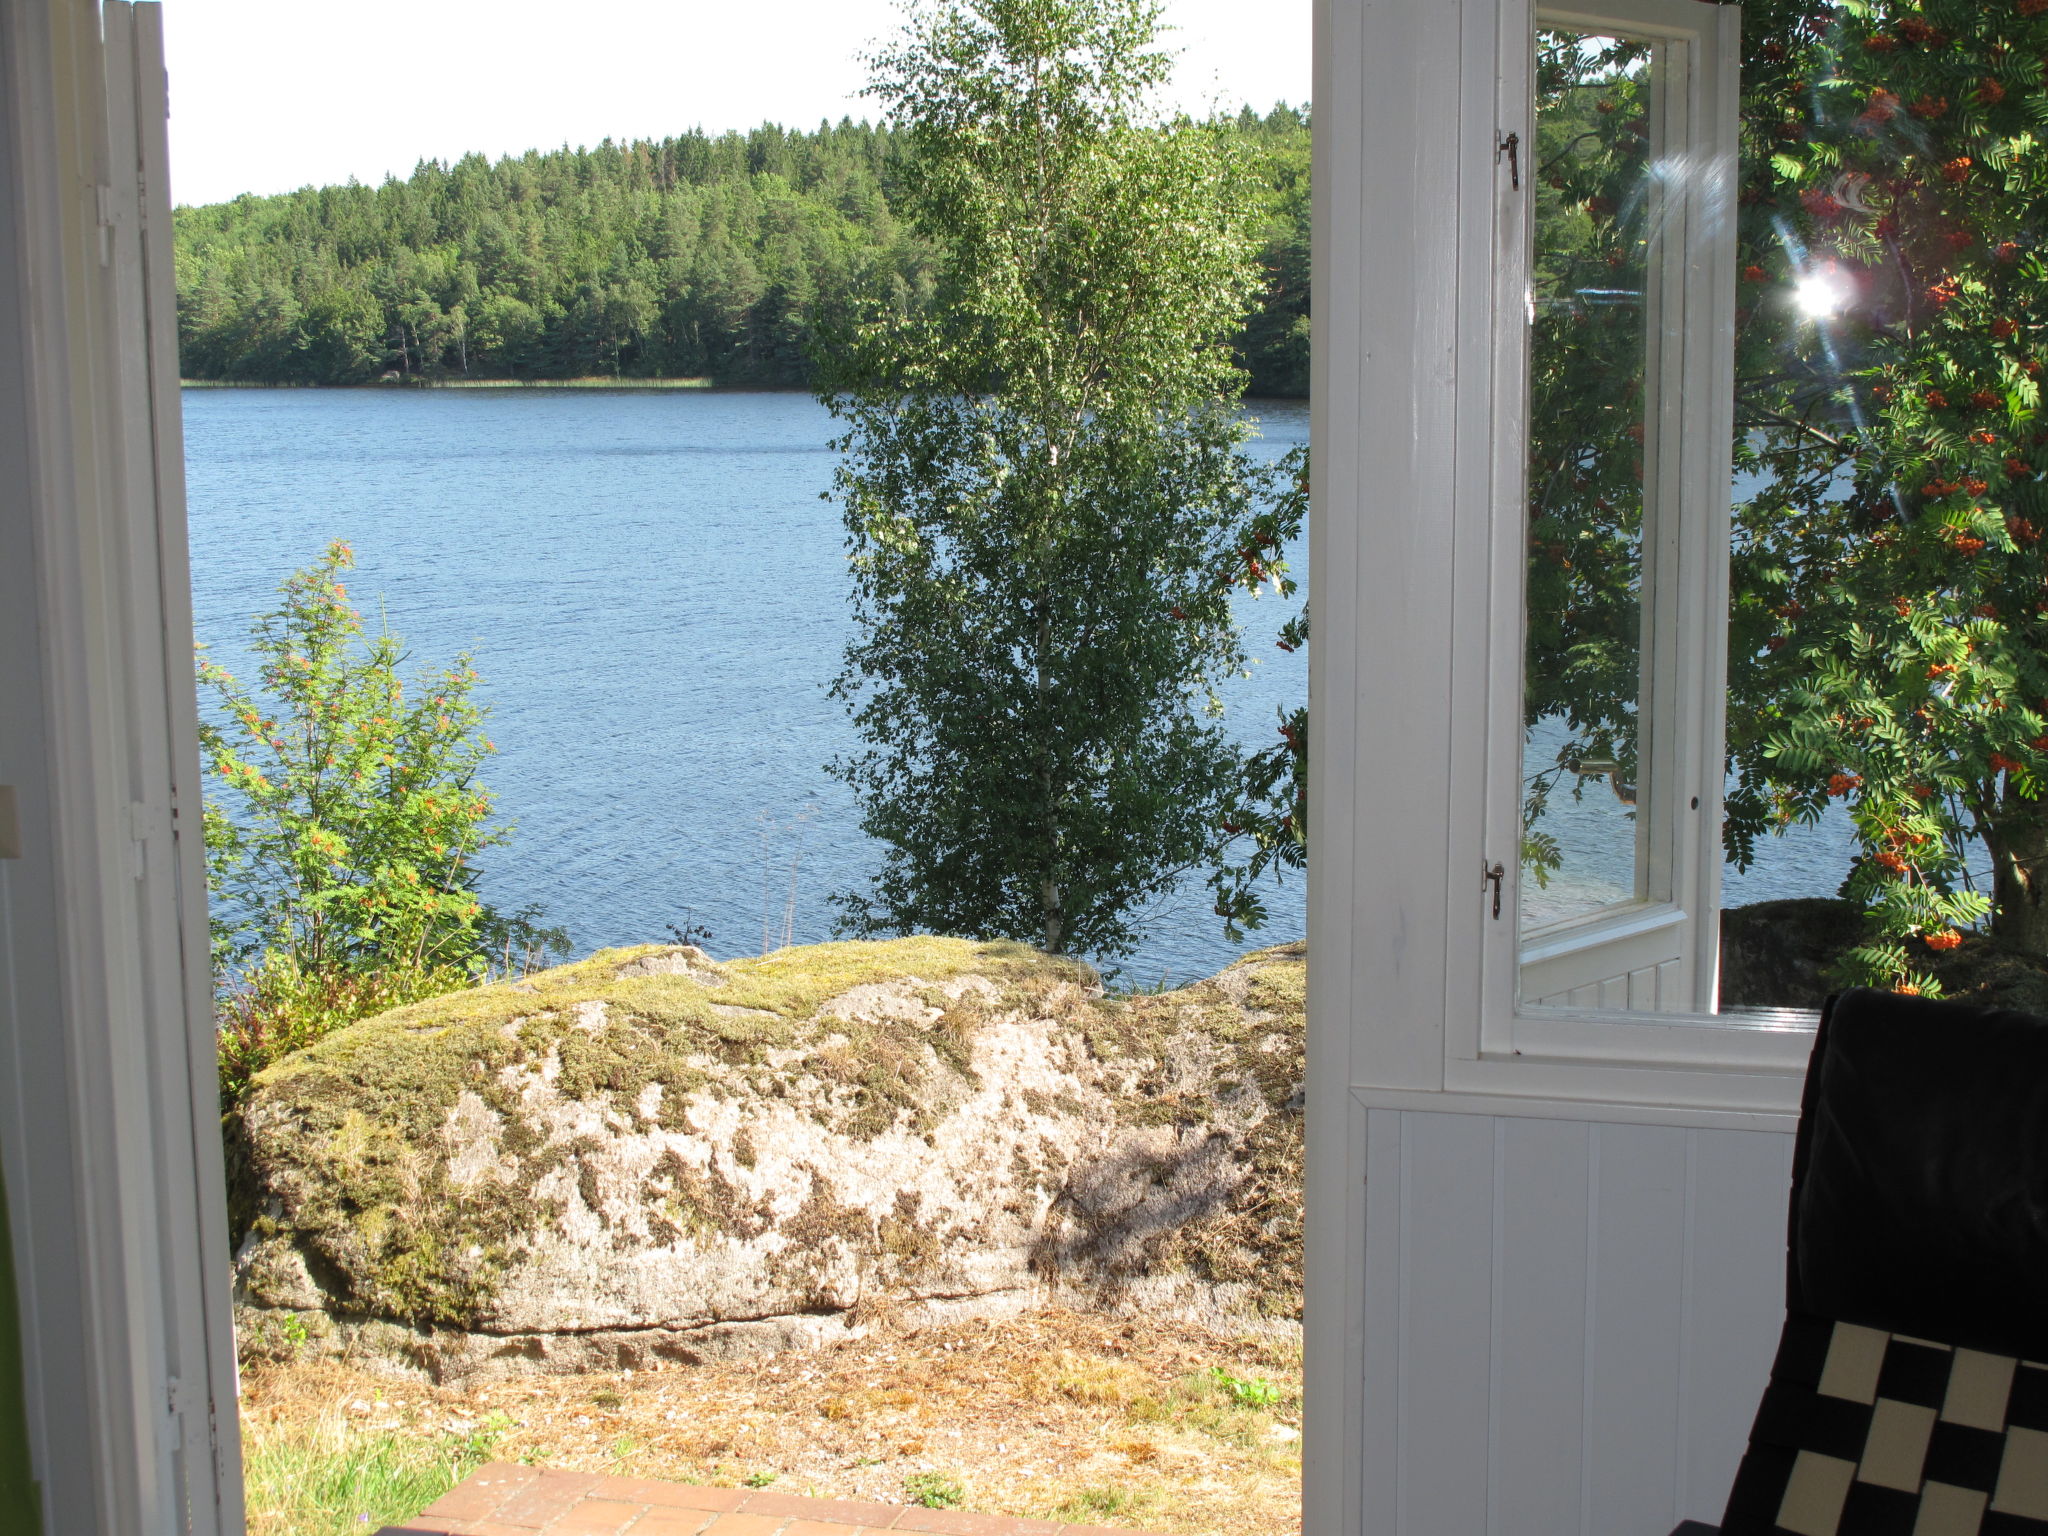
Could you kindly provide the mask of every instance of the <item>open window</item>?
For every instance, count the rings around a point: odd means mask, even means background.
[[[1716,1001],[1732,422],[1739,9],[1691,0],[1621,0],[1599,8],[1527,12],[1526,52],[1502,72],[1505,174],[1499,220],[1497,370],[1506,419],[1496,436],[1492,540],[1496,602],[1490,615],[1494,726],[1488,758],[1487,909],[1488,1046],[1526,1051],[1530,1027],[1627,1016],[1713,1015]]]
[[[1529,53],[1526,148],[1514,144],[1509,190],[1523,192],[1505,229],[1504,277],[1526,296],[1526,324],[1503,326],[1504,375],[1526,379],[1526,449],[1501,469],[1503,537],[1524,533],[1520,647],[1520,760],[1498,766],[1515,783],[1518,869],[1512,919],[1520,1002],[1541,1007],[1657,1013],[1712,1011],[1719,871],[1721,672],[1713,659],[1725,655],[1734,226],[1735,11],[1686,0],[1633,0],[1597,11],[1536,11]]]

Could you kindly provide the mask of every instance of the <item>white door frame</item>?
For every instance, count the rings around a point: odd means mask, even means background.
[[[17,788],[24,857],[0,863],[0,1154],[8,1171],[33,1459],[48,1533],[229,1532],[242,1529],[224,1201],[213,1052],[182,488],[158,6],[114,0],[0,0],[0,643],[0,780]]]

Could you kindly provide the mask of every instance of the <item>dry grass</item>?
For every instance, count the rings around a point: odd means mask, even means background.
[[[705,1483],[775,1487],[798,1493],[907,1502],[906,1486],[957,1491],[965,1509],[1206,1536],[1295,1536],[1299,1531],[1300,1347],[1285,1341],[1228,1337],[1183,1324],[1129,1321],[1090,1314],[1048,1312],[1002,1322],[974,1321],[907,1332],[885,1330],[829,1349],[714,1365],[437,1388],[328,1363],[265,1365],[247,1375],[242,1420],[252,1459],[290,1457],[317,1441],[329,1458],[396,1440],[426,1445],[493,1439],[496,1457],[564,1468]],[[308,1536],[328,1528],[277,1502],[252,1510],[252,1536]],[[354,1428],[337,1446],[337,1421]]]

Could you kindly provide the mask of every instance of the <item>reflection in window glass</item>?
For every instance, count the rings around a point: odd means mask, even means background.
[[[1531,427],[1523,773],[1524,821],[1521,926],[1526,934],[1648,896],[1643,823],[1639,822],[1638,726],[1645,684],[1644,567],[1646,425],[1653,419],[1651,260],[1660,205],[1653,147],[1654,48],[1646,42],[1544,27],[1537,34],[1531,297]]]

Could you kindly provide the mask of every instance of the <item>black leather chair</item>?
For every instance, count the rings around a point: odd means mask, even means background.
[[[2048,1531],[2048,1018],[1859,990],[1831,999],[1815,1041],[1794,1150],[1786,1319],[1774,1365],[1721,1526],[1719,1536],[2041,1536]],[[1715,1528],[1690,1521],[1673,1536],[1714,1536]]]

